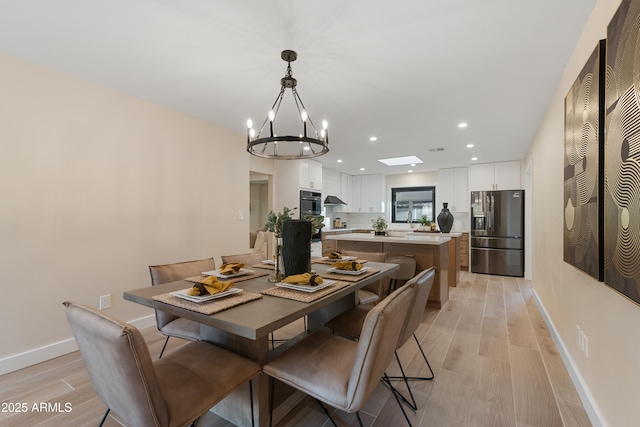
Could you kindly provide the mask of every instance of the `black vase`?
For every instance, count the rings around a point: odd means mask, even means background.
[[[437,221],[441,232],[444,233],[449,233],[452,227],[454,220],[454,218],[448,208],[448,203],[443,203],[443,208],[437,217]]]
[[[282,252],[284,267],[284,275],[288,276],[310,272],[311,236],[312,227],[310,221],[298,220],[288,220],[283,222],[282,245]]]

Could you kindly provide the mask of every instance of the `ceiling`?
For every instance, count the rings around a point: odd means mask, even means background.
[[[326,167],[351,174],[376,173],[407,173],[408,166],[385,166],[376,159],[416,154],[425,162],[411,168],[415,173],[460,166],[478,163],[523,159],[596,0],[413,0],[393,1],[371,0],[218,0],[140,0],[134,1],[24,0],[0,2],[0,51],[123,92],[220,125],[244,134],[248,116],[261,123],[276,97],[287,66],[279,57],[284,48],[298,51],[298,60],[292,63],[293,75],[298,81],[298,91],[313,121],[319,123],[326,117],[330,131],[330,153],[318,158]],[[467,128],[457,128],[460,122],[468,123]],[[245,139],[229,143],[245,144]]]

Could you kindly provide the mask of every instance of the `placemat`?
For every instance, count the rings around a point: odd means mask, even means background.
[[[161,294],[151,298],[155,300],[203,314],[208,315],[214,314],[239,305],[255,300],[263,298],[262,295],[255,293],[242,291],[228,296],[201,303],[196,303],[174,296],[169,293]]]
[[[258,264],[255,264],[250,267],[253,268],[258,268],[262,269],[275,270],[275,265],[271,264],[267,264],[262,263]]]
[[[326,264],[331,265],[335,262],[338,261],[342,261],[338,259],[334,260],[326,260],[322,258],[317,258],[310,261],[313,263]],[[362,264],[368,262],[368,260],[364,259],[356,259],[355,261]]]
[[[339,281],[316,292],[309,292],[299,291],[287,288],[275,287],[261,291],[261,294],[289,299],[301,302],[309,303],[314,301],[350,285],[352,283]]]
[[[229,281],[235,283],[252,279],[268,275],[270,274],[268,272],[260,271],[254,271],[253,273],[247,274],[226,279],[220,278],[218,276],[218,281],[225,282]],[[186,281],[198,283],[210,276],[202,275],[199,275],[190,277],[183,279]]]
[[[321,273],[321,277],[329,279],[336,280],[352,282],[357,282],[363,279],[379,272],[381,270],[372,269],[359,275],[353,275],[328,272]]]

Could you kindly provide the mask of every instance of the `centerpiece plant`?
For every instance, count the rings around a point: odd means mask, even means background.
[[[291,216],[297,208],[289,208],[284,205],[282,212],[278,212],[270,211],[267,216],[267,221],[265,225],[268,231],[273,232],[275,237],[274,273],[268,280],[273,283],[279,282],[285,277],[281,272],[281,261],[282,235],[285,221],[293,220]]]

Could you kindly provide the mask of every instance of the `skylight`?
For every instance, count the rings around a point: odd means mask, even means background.
[[[377,160],[382,163],[389,166],[394,166],[414,164],[423,163],[423,161],[415,156],[404,156],[406,157],[401,157],[382,159]]]

